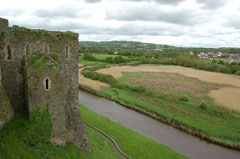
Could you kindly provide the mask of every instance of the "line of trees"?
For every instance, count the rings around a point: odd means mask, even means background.
[[[136,64],[157,64],[176,65],[181,66],[194,68],[196,69],[209,71],[216,72],[226,73],[231,74],[240,75],[240,63],[230,63],[222,61],[218,62],[214,61],[211,63],[207,63],[203,61],[196,58],[197,57],[181,55],[177,57],[170,59],[154,59],[146,58],[142,57],[137,59],[138,63]]]
[[[104,60],[98,59],[92,55],[88,53],[89,54],[85,53],[87,54],[83,54],[83,59],[90,61],[96,61],[105,62],[111,64],[119,64],[128,62],[129,61],[125,59],[121,56],[111,57],[106,57]]]
[[[209,71],[216,72],[226,73],[231,74],[240,75],[240,63],[234,63],[236,62],[231,63],[222,61],[214,61],[213,59],[212,63],[206,62],[203,61],[194,56],[185,55],[183,54],[178,56],[174,58],[154,58],[150,55],[146,56],[135,57],[131,57],[127,59],[119,55],[120,56],[113,57],[109,56],[102,60],[95,58],[92,54],[88,53],[84,53],[86,54],[83,54],[83,59],[93,61],[99,61],[111,64],[119,64],[126,63],[132,61],[130,65],[149,64],[159,64],[176,65],[181,66],[194,68],[196,69]]]

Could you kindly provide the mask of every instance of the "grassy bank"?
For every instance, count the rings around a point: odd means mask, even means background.
[[[144,136],[125,127],[121,125],[111,121],[107,118],[97,114],[96,113],[89,110],[85,107],[81,105],[80,107],[82,114],[84,120],[88,122],[92,125],[98,128],[103,131],[115,140],[118,144],[122,151],[126,153],[128,155],[133,159],[172,159],[185,158],[185,157],[165,146],[157,143],[151,139]]]
[[[88,127],[86,127],[88,137],[90,141],[91,147],[92,152],[90,154],[80,149],[71,143],[69,142],[64,147],[57,146],[45,141],[40,141],[41,136],[39,131],[49,132],[49,126],[46,126],[46,124],[36,125],[31,121],[30,121],[21,113],[16,113],[12,120],[0,131],[0,158],[3,159],[72,159],[97,159],[101,158],[108,159],[122,159],[114,149],[109,141],[95,131]],[[83,106],[81,106],[82,115],[85,120],[94,126],[105,132],[113,138],[117,142],[121,149],[132,157],[132,159],[143,159],[147,158],[149,159],[174,158],[172,159],[181,158],[186,158],[171,149],[157,143],[151,139],[141,135],[119,124],[112,122],[106,118],[99,115],[89,110]],[[32,138],[29,140],[29,136]],[[29,143],[35,143],[34,145]]]
[[[0,158],[3,159],[80,159],[78,158],[85,159],[99,159],[99,157],[106,159],[122,159],[122,157],[117,154],[110,143],[102,136],[90,128],[86,127],[87,132],[91,145],[92,153],[90,154],[80,149],[69,142],[64,146],[62,147],[54,145],[48,142],[40,144],[36,147],[37,146],[31,146],[26,143],[26,139],[30,132],[29,130],[33,127],[32,123],[21,113],[17,113],[14,117],[0,132]],[[48,131],[47,129],[43,131]]]
[[[156,73],[123,73],[123,77],[117,82],[132,88],[142,86],[144,87],[143,91],[135,91],[130,89],[111,87],[106,87],[95,93],[117,102],[125,106],[150,116],[154,118],[165,122],[190,133],[210,141],[226,146],[239,149],[240,147],[240,117],[239,113],[215,105],[212,100],[207,95],[208,91],[224,87],[225,85],[216,84],[204,82],[193,78],[189,78],[178,74]]]

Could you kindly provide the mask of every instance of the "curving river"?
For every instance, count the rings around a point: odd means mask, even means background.
[[[96,96],[83,90],[79,90],[79,103],[84,105],[91,110],[99,114],[107,117],[111,120],[119,123],[146,136],[147,136],[159,143],[165,145],[186,156],[193,159],[240,159],[240,151],[237,151],[222,147],[215,144],[210,143],[200,139],[200,138],[190,135],[171,126],[158,121],[145,115],[136,112],[130,109],[124,107],[114,102],[104,98]]]

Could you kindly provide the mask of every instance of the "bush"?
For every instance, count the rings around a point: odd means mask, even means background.
[[[184,95],[182,96],[180,96],[179,100],[186,102],[190,100],[189,99],[188,96]]]
[[[96,59],[93,55],[89,54],[83,54],[83,59],[91,61],[96,61]]]
[[[205,110],[207,109],[207,104],[203,102],[199,105],[200,109]]]
[[[239,70],[235,72],[235,75],[240,75],[240,70]]]
[[[147,91],[145,94],[148,96],[153,96],[155,94],[151,91]]]
[[[128,89],[130,87],[128,85],[120,83],[121,82],[118,82],[111,85],[111,86],[115,88],[122,89]]]
[[[145,92],[147,90],[144,86],[140,85],[135,87],[130,87],[131,90],[137,92]]]
[[[130,64],[128,65],[132,66],[136,66],[142,64],[142,62],[140,61],[135,61]]]
[[[108,63],[113,64],[113,57],[106,57],[105,61]]]
[[[30,114],[31,121],[32,125],[29,131],[29,133],[25,141],[24,140],[25,144],[26,144],[32,147],[39,148],[45,143],[47,138],[51,135],[52,128],[52,124],[51,121],[50,116],[47,110],[44,110],[42,113],[39,107],[37,107],[37,108],[31,111]]]

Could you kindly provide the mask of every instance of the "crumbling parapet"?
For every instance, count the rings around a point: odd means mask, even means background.
[[[7,19],[1,18],[0,19],[0,28],[8,28],[9,24]]]

